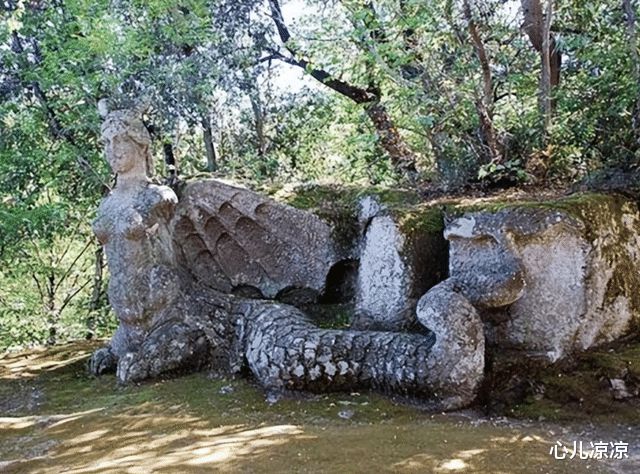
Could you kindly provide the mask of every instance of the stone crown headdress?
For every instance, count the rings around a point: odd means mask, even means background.
[[[137,143],[141,145],[149,145],[151,142],[150,134],[136,111],[125,109],[113,111],[107,114],[101,127],[101,134],[103,138],[109,138],[121,134],[125,134]]]

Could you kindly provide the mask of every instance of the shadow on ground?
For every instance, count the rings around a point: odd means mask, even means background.
[[[470,411],[447,416],[430,414],[406,404],[399,404],[372,393],[335,394],[323,396],[299,396],[269,406],[259,389],[242,379],[212,379],[204,373],[129,387],[119,387],[113,376],[96,379],[85,374],[86,359],[96,345],[88,343],[80,343],[8,355],[0,359],[0,472],[67,473],[218,472],[518,472],[639,472],[638,457],[623,461],[555,460],[549,453],[552,444],[559,440],[570,445],[573,440],[594,440],[594,436],[612,441],[628,432],[627,427],[615,428],[571,427],[483,418]],[[637,439],[629,448],[630,454],[640,451],[636,433],[628,433]]]

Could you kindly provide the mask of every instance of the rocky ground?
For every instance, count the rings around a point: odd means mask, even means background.
[[[409,401],[392,400],[376,394],[360,393],[313,396],[300,395],[269,405],[260,389],[243,379],[214,379],[202,373],[128,387],[118,386],[113,375],[94,380],[85,371],[86,359],[97,344],[79,343],[4,355],[0,360],[0,472],[203,472],[222,471],[245,472],[523,472],[640,472],[640,434],[637,395],[618,401],[609,381],[613,375],[625,381],[627,390],[634,391],[633,382],[640,359],[640,343],[632,343],[591,353],[570,365],[552,367],[527,382],[533,389],[517,402],[504,396],[491,408],[512,416],[484,415],[482,407],[446,415],[429,413]],[[616,460],[572,459],[556,460],[549,452],[558,441],[572,449],[574,441],[582,441],[586,451],[590,441],[627,442],[629,459]]]

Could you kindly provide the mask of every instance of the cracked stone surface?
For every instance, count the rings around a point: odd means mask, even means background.
[[[359,329],[378,329],[398,331],[412,326],[416,321],[415,311],[418,299],[430,288],[445,277],[446,269],[446,243],[440,230],[421,231],[402,224],[403,215],[390,212],[370,195],[360,201],[360,222],[365,231],[361,241],[360,262],[356,288],[356,308],[357,316],[352,327]]]
[[[475,397],[483,379],[485,364],[485,338],[483,324],[477,310],[463,294],[453,280],[449,279],[430,289],[420,300],[417,307],[417,319],[426,327],[433,328],[436,342],[426,361],[435,397],[446,407],[458,407],[468,405]]]

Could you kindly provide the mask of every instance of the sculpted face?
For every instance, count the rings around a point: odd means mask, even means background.
[[[134,141],[126,134],[119,134],[105,139],[105,151],[108,162],[114,173],[121,175],[131,171],[136,168],[137,161],[144,165],[145,151],[143,147]],[[144,171],[144,166],[138,167]]]
[[[106,157],[112,169],[118,176],[129,175],[135,175],[146,176],[148,153],[151,139],[148,132],[141,120],[132,112],[127,110],[111,112],[106,118],[102,127],[102,139],[104,143]]]

